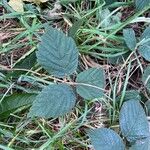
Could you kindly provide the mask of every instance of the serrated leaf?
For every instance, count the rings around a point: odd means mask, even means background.
[[[147,138],[149,135],[149,127],[147,119],[144,111],[142,107],[139,102],[140,101],[135,100],[125,101],[122,107],[120,112],[120,116],[119,120],[120,122],[120,126],[123,136],[126,137],[129,142],[135,142],[135,141],[143,138]]]
[[[145,85],[149,91],[150,89],[150,66],[147,66],[147,69],[146,67],[142,76],[142,80]]]
[[[8,3],[12,8],[14,10],[17,12],[24,12],[23,3],[23,1],[21,0],[10,0]]]
[[[123,32],[123,36],[126,43],[126,44],[131,51],[134,51],[136,46],[136,42],[137,44],[136,40],[135,33],[133,29],[131,28],[127,28],[129,29],[124,29]]]
[[[95,150],[125,150],[125,147],[122,140],[119,135],[112,130],[110,129],[104,128],[100,128],[98,129],[90,130],[88,133],[89,136],[91,140],[92,144],[93,145]]]
[[[141,37],[141,40],[142,42],[138,49],[138,51],[142,57],[143,57],[148,61],[150,61],[150,27],[147,27],[144,31]]]
[[[31,105],[35,99],[37,95],[38,94],[31,94],[26,93],[22,94],[13,94],[7,97],[5,97],[1,103],[0,108],[0,114],[4,114],[5,113],[10,112],[20,107],[26,106],[27,105]]]
[[[37,96],[36,100],[34,101],[29,113],[28,116],[31,117],[35,116],[47,118],[54,117],[58,117],[64,115],[72,110],[72,109],[75,105],[76,98],[74,93],[71,87],[67,85],[63,84],[53,84],[55,85],[50,85],[44,88],[41,93]]]
[[[77,75],[76,83],[77,81],[78,85],[76,87],[77,89],[77,93],[82,97],[85,99],[89,100],[92,99],[102,97],[104,93],[103,91],[105,84],[104,72],[103,69],[97,68],[91,68],[89,69],[84,71]]]
[[[144,59],[145,57],[145,60],[150,61],[150,45],[146,44],[145,44],[141,46],[140,46],[138,50],[140,54]]]
[[[141,100],[141,96],[140,96],[138,91],[136,90],[130,90],[126,91],[124,99],[124,101],[132,100],[136,100],[140,101]]]
[[[146,139],[137,140],[132,146],[129,150],[150,150],[150,138],[144,138]]]
[[[77,19],[79,20],[75,21],[71,28],[69,30],[68,35],[73,38],[74,38],[75,35],[78,30],[83,23],[83,19]]]
[[[40,65],[44,68],[51,74],[57,77],[59,77],[61,78],[72,74],[76,70],[78,63],[78,51],[76,45],[74,41],[71,37],[67,37],[64,33],[55,29],[51,27],[48,27],[41,39],[41,42],[38,47],[37,55],[37,59]]]
[[[150,5],[150,0],[135,0],[136,9],[138,10],[142,10],[145,6]]]
[[[142,34],[141,39],[141,40],[145,39],[149,39],[150,37],[150,27],[147,27]]]
[[[123,101],[133,100],[137,100],[140,101],[141,100],[141,96],[140,96],[138,91],[136,90],[129,90],[125,92],[125,95]],[[120,94],[117,98],[117,101],[119,101],[121,97],[121,96]]]

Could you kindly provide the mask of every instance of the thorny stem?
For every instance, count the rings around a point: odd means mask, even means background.
[[[54,80],[58,82],[65,83],[70,85],[74,85],[72,86],[77,85],[81,85],[90,87],[101,90],[107,92],[107,90],[101,88],[93,85],[84,83],[80,83],[69,81],[64,80],[56,78],[55,77],[44,74],[39,73],[31,70],[26,69],[14,68],[9,68],[0,64],[0,68],[4,69],[2,70],[11,71],[23,71],[38,75],[39,76],[47,77],[48,78]]]

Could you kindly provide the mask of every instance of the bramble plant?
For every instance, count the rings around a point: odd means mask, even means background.
[[[0,1],[0,19],[2,23],[0,31],[0,62],[0,95],[0,149],[13,150],[28,149],[49,150],[92,150],[150,150],[150,130],[149,126],[150,104],[150,45],[150,22],[149,18],[150,0],[84,0],[56,0],[58,1],[41,0],[5,0]],[[66,34],[62,31],[66,30]]]
[[[28,114],[28,117],[38,117],[51,118],[58,117],[70,112],[75,107],[76,99],[76,95],[74,90],[72,86],[76,87],[76,92],[85,100],[90,100],[104,96],[105,78],[103,69],[99,68],[91,68],[84,71],[79,74],[75,73],[78,65],[78,56],[79,52],[74,41],[71,37],[67,37],[64,33],[55,29],[51,27],[47,27],[45,32],[41,39],[36,55],[39,63],[42,67],[46,69],[49,74],[55,78],[56,83],[46,86],[38,95],[32,105]],[[138,100],[133,98],[136,96],[129,95],[127,100],[123,104],[120,111],[120,118],[119,116],[120,127],[123,139],[125,138],[130,144],[132,150],[148,150],[149,146],[150,139],[149,135],[149,127],[147,119],[144,111]],[[96,150],[104,149],[119,150],[125,150],[125,145],[120,136],[111,129],[102,128],[86,131],[91,139],[93,145]],[[124,31],[124,35],[127,45],[131,50],[135,49],[136,45],[134,34],[133,30],[129,29]],[[76,75],[76,81],[74,82],[70,75]],[[148,36],[144,37],[146,31],[145,30],[142,40]],[[129,39],[126,37],[131,37],[132,41]]]

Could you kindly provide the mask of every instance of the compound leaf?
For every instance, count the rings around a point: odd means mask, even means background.
[[[59,77],[61,78],[71,74],[76,70],[78,63],[78,51],[76,45],[74,41],[71,37],[67,37],[62,31],[59,31],[51,27],[47,27],[46,31],[42,37],[41,40],[41,42],[38,47],[37,55],[37,59],[40,65],[44,68],[51,74],[57,77]]]
[[[143,138],[147,138],[149,135],[149,127],[147,119],[144,111],[142,107],[139,102],[140,101],[134,100],[130,100],[125,102],[124,103],[121,109],[120,113],[120,117],[119,122],[120,120],[120,126],[123,136],[127,138],[127,140],[131,142],[135,142],[135,141]]]
[[[64,115],[70,111],[74,107],[76,98],[72,88],[70,86],[63,84],[53,84],[55,85],[50,85],[44,88],[41,92],[37,97],[35,101],[34,101],[29,113],[28,116],[31,117],[35,116],[48,118],[53,117],[58,117]]]
[[[124,29],[123,32],[123,36],[126,43],[126,44],[131,51],[135,51],[134,50],[136,46],[136,39],[134,30],[131,28],[127,28],[129,29]]]
[[[91,68],[89,69],[84,71],[77,75],[77,77],[76,82],[78,83],[77,88],[77,93],[82,97],[89,100],[90,99],[98,98],[103,96],[103,91],[105,83],[104,75],[104,71],[103,70],[99,68],[100,69],[96,68]]]
[[[150,0],[135,0],[136,9],[138,10],[142,10],[145,6],[150,5]]]
[[[95,150],[125,150],[125,147],[122,140],[120,136],[112,130],[110,129],[104,128],[100,128],[98,129],[90,130],[88,133],[89,136],[91,140],[92,144],[93,145]]]

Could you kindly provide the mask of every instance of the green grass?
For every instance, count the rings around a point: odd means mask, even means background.
[[[75,2],[64,4],[61,12],[62,14],[60,19],[50,19],[47,14],[44,14],[45,8],[52,9],[54,6],[54,1],[49,2],[40,6],[35,5],[36,11],[27,10],[22,14],[15,11],[3,0],[0,4],[5,10],[0,17],[1,24],[0,27],[0,33],[7,35],[0,43],[0,69],[5,78],[1,79],[1,73],[0,76],[0,103],[9,95],[16,93],[38,93],[40,88],[57,80],[47,75],[45,71],[37,64],[35,53],[40,36],[44,33],[44,27],[48,25],[52,25],[57,28],[61,28],[65,32],[70,31],[71,35],[75,40],[80,52],[80,59],[79,70],[83,70],[89,67],[97,65],[105,69],[107,85],[106,88],[105,98],[93,100],[89,102],[78,102],[76,107],[73,112],[62,117],[46,120],[48,119],[35,119],[31,120],[26,117],[29,110],[29,106],[25,106],[11,111],[10,115],[6,114],[6,117],[0,116],[0,149],[9,150],[35,149],[44,150],[87,150],[92,147],[89,139],[86,133],[86,129],[106,126],[118,130],[119,125],[118,124],[119,111],[122,105],[126,90],[132,89],[136,84],[132,88],[129,84],[132,72],[134,69],[140,71],[145,67],[145,62],[138,54],[130,51],[125,44],[123,38],[122,31],[124,28],[132,26],[136,24],[140,27],[140,22],[138,25],[138,18],[145,16],[145,13],[150,9],[150,5],[140,11],[136,11],[132,0],[125,0],[108,5],[105,5],[104,1],[97,0],[93,1],[88,1],[76,0]],[[128,16],[121,16],[127,18],[123,21],[121,20],[114,24],[107,27],[102,27],[102,24],[110,18],[118,13],[124,14],[123,12],[129,8],[133,10],[133,14]],[[110,9],[111,13],[104,20],[100,20],[100,14],[104,8]],[[126,59],[114,65],[109,62],[125,55],[127,55]],[[150,23],[145,19],[143,19],[144,24],[142,29]],[[119,105],[116,101],[116,98],[121,94],[121,99]],[[135,69],[135,65],[138,67]]]

